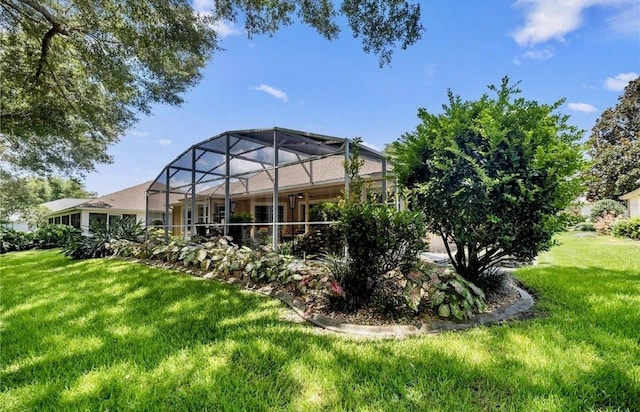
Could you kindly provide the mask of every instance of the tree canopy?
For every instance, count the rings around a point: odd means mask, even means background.
[[[54,176],[46,178],[38,177],[13,177],[5,172],[0,172],[0,220],[5,220],[11,215],[15,213],[20,213],[24,219],[38,214],[39,205],[49,201],[65,198],[92,198],[98,195],[94,192],[88,191],[82,182],[73,178],[65,178]]]
[[[478,101],[464,101],[449,90],[449,102],[442,114],[432,114],[421,108],[418,115],[422,122],[415,131],[405,134],[388,148],[399,182],[409,190],[410,207],[422,209],[428,229],[456,247],[447,247],[452,262],[457,272],[468,280],[482,284],[490,269],[508,257],[531,259],[551,246],[553,233],[561,228],[557,213],[569,204],[579,192],[580,185],[573,177],[582,165],[582,155],[577,142],[583,132],[567,124],[568,116],[555,113],[562,101],[549,105],[516,97],[521,91],[505,77],[500,86],[489,86],[495,97],[484,94]]]
[[[330,0],[214,1],[207,11],[195,13],[190,0],[70,0],[0,0],[0,71],[2,75],[0,86],[0,169],[39,173],[92,171],[97,164],[112,161],[106,150],[135,122],[139,113],[149,113],[154,103],[177,105],[183,102],[180,95],[200,80],[202,69],[213,53],[219,49],[215,26],[216,22],[244,20],[244,28],[249,36],[275,33],[281,26],[291,24],[296,16],[328,39],[336,39],[340,30],[335,20],[344,16],[355,36],[362,38],[364,50],[379,55],[381,64],[388,63],[396,45],[405,48],[421,38],[420,5],[396,0],[344,0],[338,8]]]
[[[616,199],[622,195],[640,187],[640,78],[636,78],[627,85],[616,106],[605,110],[595,124],[588,142],[588,152],[593,160],[587,173],[588,181],[588,196],[591,200],[610,199]]]

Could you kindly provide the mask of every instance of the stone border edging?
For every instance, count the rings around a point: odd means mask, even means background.
[[[195,277],[241,286],[246,289],[267,296],[277,298],[288,306],[299,317],[315,326],[334,332],[349,334],[372,338],[401,338],[414,335],[435,334],[446,331],[464,330],[483,325],[493,324],[520,318],[533,307],[535,300],[527,291],[515,285],[513,286],[519,294],[519,299],[510,305],[489,313],[477,314],[467,321],[438,321],[431,323],[424,323],[413,325],[364,325],[344,323],[332,318],[313,312],[307,305],[293,298],[290,294],[275,290],[269,286],[254,288],[251,283],[235,278],[226,278],[217,276],[211,272],[204,274],[200,269],[188,269],[181,265],[138,259],[117,258],[121,259],[144,263],[159,268],[176,270]]]
[[[255,290],[258,293],[277,298],[286,304],[299,316],[306,321],[314,325],[330,331],[370,337],[386,338],[401,338],[412,335],[435,334],[445,331],[463,330],[482,325],[493,324],[519,318],[533,307],[534,299],[529,293],[521,288],[514,286],[521,297],[514,303],[490,313],[484,313],[476,315],[468,321],[439,321],[431,323],[424,323],[417,325],[363,325],[344,323],[323,315],[311,312],[306,305],[294,299],[291,295],[281,292],[274,291],[267,287]]]

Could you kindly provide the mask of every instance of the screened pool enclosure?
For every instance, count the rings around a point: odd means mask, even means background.
[[[350,139],[277,128],[228,131],[193,145],[179,155],[164,168],[147,190],[147,206],[161,202],[165,205],[163,220],[147,221],[147,227],[162,227],[166,238],[171,234],[190,238],[196,235],[207,237],[220,234],[265,239],[276,249],[281,242],[306,231],[313,222],[309,220],[310,210],[317,203],[334,201],[343,189],[348,191],[350,182],[344,171],[343,162],[349,158],[354,144]],[[360,175],[367,184],[367,190],[377,191],[385,202],[387,194],[387,165],[385,157],[381,153],[363,145],[360,149],[360,158],[364,160]]]

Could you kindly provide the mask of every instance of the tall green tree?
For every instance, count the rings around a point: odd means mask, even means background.
[[[591,165],[587,172],[588,196],[591,200],[610,199],[616,199],[622,195],[640,187],[640,78],[636,78],[627,85],[616,106],[605,110],[595,124],[588,142],[588,152],[592,159]]]
[[[218,22],[243,20],[247,35],[272,34],[282,26],[291,24],[296,17],[314,28],[327,39],[334,39],[340,34],[336,19],[344,17],[356,37],[362,38],[364,50],[379,55],[381,64],[388,63],[395,46],[406,48],[421,37],[420,7],[401,0],[344,0],[337,8],[331,0],[279,0],[269,1],[223,0],[211,1],[209,7],[202,7],[203,1],[197,1],[199,12],[195,12],[190,0],[0,0],[0,144],[0,168],[39,174],[66,171],[92,171],[97,164],[112,161],[106,149],[116,142],[121,134],[135,122],[138,113],[148,114],[155,103],[178,105],[182,102],[181,94],[195,85],[201,76],[201,71],[213,53],[219,49],[215,26]]]
[[[14,177],[7,173],[0,171],[0,219],[5,220],[14,213],[22,214],[23,218],[36,217],[42,214],[39,205],[45,202],[65,198],[92,198],[98,195],[94,192],[88,191],[82,182],[74,178],[65,178],[54,176],[45,178],[41,177]]]
[[[552,245],[552,235],[562,227],[557,214],[569,204],[580,191],[580,183],[573,178],[583,162],[578,140],[583,132],[567,124],[568,116],[555,113],[562,101],[550,105],[526,100],[517,96],[521,91],[505,77],[500,86],[488,87],[495,96],[485,94],[477,101],[464,101],[449,90],[449,102],[442,114],[432,114],[423,109],[418,112],[421,123],[414,132],[407,133],[388,148],[399,182],[409,190],[411,207],[422,209],[429,230],[443,237],[454,269],[466,279],[487,286],[492,268],[510,256],[522,259],[531,259]]]

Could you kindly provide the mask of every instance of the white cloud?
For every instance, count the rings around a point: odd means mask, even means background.
[[[579,28],[583,22],[583,10],[596,6],[612,6],[619,7],[617,17],[627,13],[630,8],[635,8],[637,0],[518,0],[515,5],[526,9],[526,22],[524,26],[515,31],[512,35],[516,42],[522,46],[529,46],[555,39],[563,42],[565,35]]]
[[[273,87],[268,85],[262,84],[262,85],[252,88],[255,90],[262,91],[271,95],[276,98],[286,102],[288,101],[288,97],[287,97],[286,93]]]
[[[598,109],[593,106],[593,105],[586,103],[568,103],[568,106],[570,110],[587,113],[596,112]]]
[[[640,2],[635,2],[630,5],[630,7],[620,10],[615,14],[606,20],[613,31],[622,34],[630,34],[636,36],[638,35],[640,16]]]
[[[640,75],[634,72],[628,73],[621,73],[613,77],[607,78],[605,81],[605,86],[608,90],[615,91],[623,91],[627,84],[631,81],[639,77]]]
[[[135,137],[144,137],[148,136],[148,133],[146,132],[142,132],[134,130],[130,132],[131,135]]]
[[[171,144],[172,142],[171,140],[162,138],[163,139],[159,139],[158,142],[161,146],[166,146]]]
[[[224,37],[235,35],[240,35],[244,32],[232,22],[221,20],[217,20],[210,26],[216,31],[219,36]],[[211,16],[214,14],[215,4],[214,0],[193,0],[192,6],[194,11],[199,15],[206,16]]]
[[[242,35],[242,30],[235,26],[234,22],[228,22],[219,20],[213,24],[213,29],[222,37],[237,35]]]
[[[555,54],[553,47],[544,47],[546,48],[535,50],[530,50],[516,57],[514,61],[516,64],[520,64],[522,59],[541,60],[547,60],[553,57]]]

